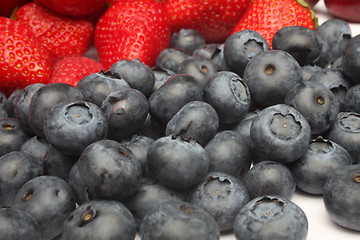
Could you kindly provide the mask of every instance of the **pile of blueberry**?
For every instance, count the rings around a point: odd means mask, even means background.
[[[138,233],[142,240],[163,239],[175,240],[180,239],[213,240],[220,239],[220,234],[232,232],[238,240],[261,239],[281,239],[302,240],[307,238],[308,220],[301,208],[290,200],[297,189],[311,195],[322,195],[329,217],[336,223],[346,228],[359,231],[360,197],[360,36],[352,36],[349,25],[341,20],[333,19],[325,22],[315,31],[303,27],[293,26],[280,29],[274,36],[271,49],[261,35],[251,30],[238,31],[221,44],[206,43],[199,33],[190,29],[184,29],[172,36],[171,46],[160,53],[153,69],[137,60],[119,60],[108,70],[86,76],[74,87],[63,83],[33,84],[13,92],[10,97],[0,96],[0,239],[62,240],[117,239],[134,239]]]

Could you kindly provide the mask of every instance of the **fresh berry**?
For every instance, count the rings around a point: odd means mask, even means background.
[[[108,123],[104,114],[98,106],[92,103],[81,101],[64,101],[51,108],[44,121],[43,126],[45,138],[50,144],[64,153],[71,156],[79,156],[84,149],[90,144],[96,141],[106,138],[108,130]]]
[[[10,0],[12,1],[6,0],[0,0],[0,7],[1,5],[0,12],[0,16],[9,17],[11,17],[11,14],[18,8],[27,3],[33,1],[31,0]]]
[[[65,240],[74,239],[80,240],[99,239],[120,239],[127,240],[134,239],[137,231],[136,227],[136,223],[130,211],[121,203],[117,201],[107,200],[92,200],[94,201],[89,201],[81,205],[70,214],[64,222],[61,238]]]
[[[123,59],[133,60],[138,58],[142,62],[150,66],[154,65],[157,56],[161,51],[169,46],[171,35],[169,19],[162,4],[154,0],[124,0],[112,5],[99,20],[96,26],[94,39],[95,45],[100,57],[100,61],[107,70],[113,63]]]
[[[308,228],[308,221],[306,216],[302,209],[295,203],[285,198],[276,196],[260,196],[250,201],[240,210],[235,219],[234,224],[234,234],[237,240],[254,239],[281,239],[304,240],[307,238]]]
[[[224,44],[224,57],[226,64],[230,69],[232,71],[236,73],[242,77],[246,66],[252,57],[259,53],[270,49],[268,42],[257,32],[253,30],[243,30],[237,32],[233,34],[227,38]]]
[[[329,45],[329,50],[331,53],[332,58],[331,61],[332,62],[338,58],[343,56],[352,36],[350,25],[346,21],[339,19],[330,19],[320,24],[316,31],[324,41]]]
[[[40,83],[47,83],[51,76],[51,65],[50,56],[47,50],[44,48],[33,34],[27,30],[26,26],[20,23],[5,17],[0,17],[0,91],[1,91],[8,96],[16,89],[20,89],[30,84],[39,82]]]
[[[55,61],[66,56],[73,55],[84,55],[91,46],[94,29],[93,24],[89,21],[65,16],[54,12],[46,8],[39,4],[33,3],[28,3],[20,8],[14,15],[17,21],[24,23],[29,31],[31,31],[39,40],[44,47],[49,50],[52,56],[52,60]]]
[[[85,77],[91,74],[100,72],[104,68],[102,64],[90,58],[82,56],[70,56],[62,59],[56,62],[53,66],[53,71],[52,76],[48,83],[52,83],[59,82],[66,83],[75,87],[80,80]]]
[[[315,14],[304,0],[280,0],[276,1],[262,0],[253,0],[245,11],[241,18],[234,28],[233,33],[243,30],[250,29],[258,32],[266,39],[272,48],[271,44],[273,36],[278,30],[286,26],[292,26],[297,25],[309,28],[313,30],[315,29],[316,21]]]
[[[178,32],[173,33],[171,38],[170,47],[175,48],[179,48],[186,51],[187,53],[192,54],[194,50],[204,44],[205,44],[205,40],[203,36],[197,31],[193,29],[182,29]]]
[[[310,7],[314,7],[319,1],[320,0],[305,0],[309,5]]]
[[[205,38],[206,42],[223,42],[231,33],[236,24],[239,20],[242,14],[251,1],[249,0],[211,0],[205,1],[183,0],[165,0],[164,5],[169,15],[171,23],[171,28],[173,32],[178,32],[182,29],[193,29],[197,31]]]
[[[320,57],[322,49],[322,42],[320,36],[317,32],[305,27],[301,26],[288,26],[282,28],[275,33],[272,41],[272,45],[273,49],[283,50],[291,54],[298,62],[301,66],[308,65],[313,63]]]
[[[38,0],[36,1],[51,10],[63,15],[76,16],[83,16],[91,14],[95,12],[104,6],[106,2],[106,0]]]
[[[325,0],[324,2],[326,7],[329,12],[337,17],[341,18],[348,21],[355,22],[359,23],[360,21],[360,13],[359,15],[360,7],[360,1],[356,0]]]

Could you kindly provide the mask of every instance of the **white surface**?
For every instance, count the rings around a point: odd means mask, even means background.
[[[301,207],[305,213],[308,219],[309,227],[308,236],[307,240],[360,240],[360,232],[352,231],[339,226],[332,222],[329,218],[325,209],[323,201],[322,196],[315,196],[297,191],[294,196],[291,200]],[[319,19],[319,24],[323,23],[326,19],[335,18],[329,14],[326,10],[323,0],[321,0],[315,5],[314,10],[316,14]],[[352,31],[352,37],[360,33],[360,24],[350,24]],[[235,240],[235,236],[231,233],[226,234],[222,234],[221,240]],[[138,240],[141,238],[137,235],[136,240]]]

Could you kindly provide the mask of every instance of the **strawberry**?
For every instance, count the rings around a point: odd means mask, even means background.
[[[15,10],[25,4],[31,1],[32,0],[0,0],[0,16],[10,17],[14,10]]]
[[[251,0],[209,0],[205,1],[187,0],[164,0],[164,5],[170,17],[172,31],[177,32],[184,28],[187,29],[193,29],[201,33],[207,42],[223,42],[231,34],[233,29]]]
[[[21,89],[30,84],[37,83],[47,83],[51,76],[51,62],[49,53],[40,43],[36,37],[30,32],[27,29],[23,24],[6,17],[0,17],[0,91],[1,91],[8,96],[16,89]]]
[[[360,23],[360,1],[358,0],[325,0],[325,5],[328,11],[335,16],[342,19],[353,22],[358,23]]]
[[[82,56],[79,57],[75,56],[69,56],[71,57],[66,57],[56,62],[53,66],[53,71],[52,76],[48,83],[60,82],[69,84],[75,87],[78,82],[83,78],[88,75],[99,72],[104,68],[102,64],[90,58]]]
[[[91,45],[94,31],[94,25],[89,21],[81,19],[64,16],[56,13],[36,3],[28,3],[20,8],[15,14],[14,16],[16,20],[26,25],[28,30],[32,31],[44,46],[48,49],[52,56],[52,60],[55,61],[63,57],[70,55],[82,55],[87,52],[87,51]]]
[[[107,0],[36,0],[37,3],[39,3],[55,12],[65,15],[74,16],[85,16],[93,13],[100,9],[105,5],[106,1]]]
[[[130,60],[138,59],[148,65],[153,67],[157,56],[161,51],[169,46],[171,35],[169,19],[161,3],[154,0],[122,0],[111,6],[100,19],[97,24],[95,30],[94,42],[99,55],[100,61],[106,69],[119,60],[125,59]]]
[[[235,27],[233,33],[246,29],[250,29],[258,32],[266,39],[271,47],[272,38],[276,31],[286,26],[290,26],[297,25],[306,27],[310,29],[314,30],[317,23],[317,20],[314,13],[309,6],[304,0],[253,0],[248,7]]]

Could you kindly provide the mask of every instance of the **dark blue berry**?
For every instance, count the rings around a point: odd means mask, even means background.
[[[235,73],[228,71],[221,71],[215,74],[214,74],[208,78],[208,81],[204,88],[204,100],[212,106],[214,107],[217,112],[221,123],[232,124],[238,122],[243,118],[250,108],[251,98],[249,89],[246,83]]]
[[[221,232],[232,230],[234,221],[237,214],[242,207],[250,201],[250,198],[246,187],[239,179],[229,174],[218,172],[210,172],[202,181],[191,190],[187,197],[187,201],[203,209],[212,215],[217,223]]]
[[[257,32],[252,30],[244,30],[235,33],[229,36],[226,40],[224,44],[224,57],[226,64],[230,70],[236,73],[240,76],[243,76],[244,71],[247,64],[255,55],[262,52],[270,49],[268,42]]]
[[[340,169],[329,176],[324,185],[323,199],[326,210],[331,220],[337,224],[348,229],[360,231],[360,224],[358,220],[358,217],[360,213],[359,205],[360,203],[360,167],[359,163],[354,165],[346,166]]]
[[[168,202],[161,204],[158,209],[146,215],[141,224],[139,232],[142,240],[162,239],[163,240],[182,240],[186,239],[207,240],[220,240],[220,232],[217,224],[213,217],[207,212],[199,207],[184,201],[168,201]]]
[[[85,240],[108,239],[116,239],[131,240],[135,239],[136,231],[137,233],[136,224],[134,218],[128,209],[120,202],[111,200],[92,200],[81,205],[76,209],[70,213],[64,222],[63,226],[61,239],[66,240]]]
[[[322,48],[322,42],[317,32],[308,28],[301,26],[288,26],[280,29],[275,33],[272,42],[272,48],[285,51],[291,54],[298,62],[302,66],[311,64],[315,62],[320,56]]]
[[[44,126],[43,124],[45,139],[56,148],[68,155],[73,156],[79,156],[84,149],[91,143],[104,139],[108,133],[108,122],[104,114],[98,106],[92,103],[84,101],[63,101],[52,108],[49,112],[44,121]]]
[[[217,113],[213,107],[209,104],[205,102],[201,101],[193,101],[184,105],[172,118],[167,124],[165,134],[168,135],[181,135],[185,139],[193,139],[197,141],[200,145],[204,146],[216,133],[218,129],[219,123],[219,119]]]
[[[280,196],[287,199],[291,199],[295,193],[296,185],[291,172],[286,166],[280,163],[272,161],[262,161],[257,163],[246,173],[242,179],[244,184],[249,192],[251,199],[262,196],[267,195],[273,195]]]
[[[240,210],[235,219],[233,228],[235,236],[237,240],[244,240],[255,239],[270,240],[274,239],[281,240],[304,240],[307,238],[308,228],[308,222],[307,217],[300,207],[288,199],[276,196],[261,196],[252,200],[248,203]]]
[[[323,187],[325,182],[328,177],[333,175],[334,172],[348,165],[352,165],[352,158],[346,150],[338,144],[330,140],[324,139],[320,136],[315,139],[313,139],[309,145],[307,152],[299,159],[288,165],[288,166],[292,173],[297,187],[303,191],[312,194],[316,194],[323,195]]]

